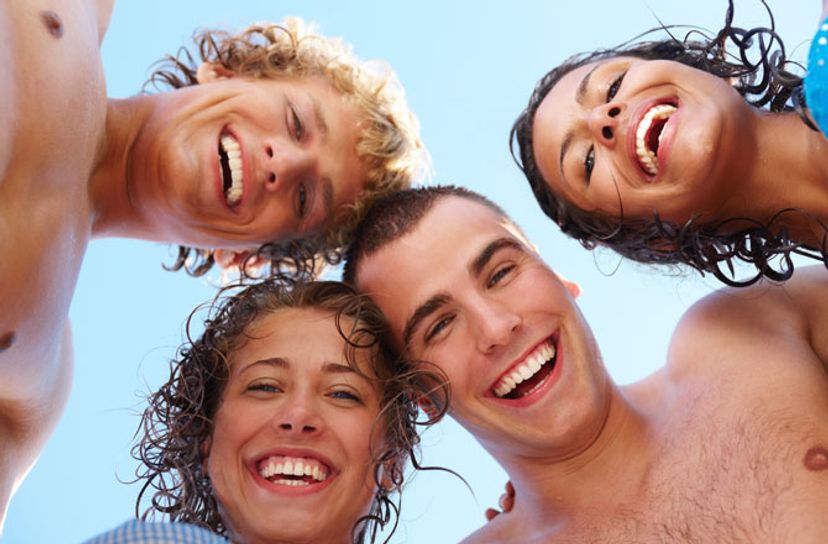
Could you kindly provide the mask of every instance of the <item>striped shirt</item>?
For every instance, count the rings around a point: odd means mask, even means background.
[[[176,523],[164,522],[160,523],[131,520],[111,530],[87,540],[84,544],[228,544],[229,540],[206,529],[186,523]]]

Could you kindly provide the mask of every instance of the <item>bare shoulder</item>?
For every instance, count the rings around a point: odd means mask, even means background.
[[[670,359],[672,363],[689,362],[693,358],[693,365],[704,364],[703,361],[718,361],[714,355],[717,349],[759,347],[766,343],[785,344],[790,352],[796,345],[809,347],[825,365],[828,349],[828,269],[820,265],[798,268],[791,279],[783,284],[761,282],[746,288],[725,288],[706,296],[692,306],[682,317],[671,340]],[[701,351],[706,354],[702,357],[691,357]]]

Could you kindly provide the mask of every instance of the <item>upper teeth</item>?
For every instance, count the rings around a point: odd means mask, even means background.
[[[535,375],[546,362],[555,357],[557,351],[551,341],[547,341],[536,349],[525,358],[523,362],[515,366],[512,371],[498,380],[493,389],[495,394],[499,397],[503,397],[513,391],[517,385],[530,378]]]
[[[220,139],[220,144],[222,148],[227,155],[231,176],[231,186],[226,190],[225,195],[228,204],[232,206],[238,203],[242,197],[243,189],[243,175],[240,145],[236,139],[228,134],[223,134]]]
[[[649,130],[655,120],[667,119],[675,112],[677,108],[670,104],[662,104],[653,107],[646,112],[638,126],[636,132],[636,153],[640,163],[646,172],[651,175],[656,175],[658,172],[658,159],[656,153],[649,148],[646,137]],[[659,136],[659,144],[664,134],[663,130]]]
[[[262,461],[259,465],[259,473],[263,478],[270,479],[276,475],[299,476],[308,476],[317,481],[324,481],[328,475],[328,469],[320,462],[314,459],[308,458],[299,458],[280,456],[274,456]],[[281,478],[271,480],[278,484],[298,486],[310,485],[310,483],[304,480],[294,480]]]

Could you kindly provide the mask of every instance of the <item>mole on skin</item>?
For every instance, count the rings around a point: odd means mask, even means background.
[[[41,17],[43,22],[52,36],[59,39],[63,34],[63,24],[58,14],[53,11],[41,11]]]
[[[828,450],[822,447],[813,447],[806,452],[804,459],[804,464],[807,469],[815,471],[820,471],[828,469]]]
[[[0,353],[6,350],[11,347],[15,339],[15,335],[14,331],[9,331],[4,334],[0,335]]]

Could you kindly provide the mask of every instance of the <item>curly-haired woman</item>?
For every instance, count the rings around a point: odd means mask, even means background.
[[[512,129],[513,152],[544,212],[567,233],[589,248],[603,244],[634,260],[649,263],[684,263],[731,284],[750,284],[764,275],[776,280],[786,280],[794,270],[790,255],[800,253],[828,263],[828,141],[812,124],[803,98],[802,79],[789,70],[784,44],[773,29],[772,13],[770,28],[741,29],[733,25],[734,6],[731,0],[723,29],[710,38],[694,30],[685,37],[634,43],[572,57],[543,76]],[[757,273],[744,281],[735,279],[730,269],[735,259],[753,264]]]
[[[142,437],[132,453],[144,463],[137,475],[145,481],[136,507],[139,511],[144,497],[151,499],[144,519],[158,513],[175,523],[130,522],[91,542],[142,542],[157,534],[182,542],[210,541],[318,543],[374,542],[380,528],[393,520],[399,509],[391,497],[401,488],[407,458],[418,467],[414,452],[419,440],[415,427],[416,399],[429,397],[435,406],[446,406],[445,382],[428,370],[411,370],[380,341],[386,327],[384,319],[370,301],[339,282],[319,282],[290,288],[268,281],[230,297],[212,311],[199,338],[183,346],[172,366],[170,380],[151,396],[142,421]]]

